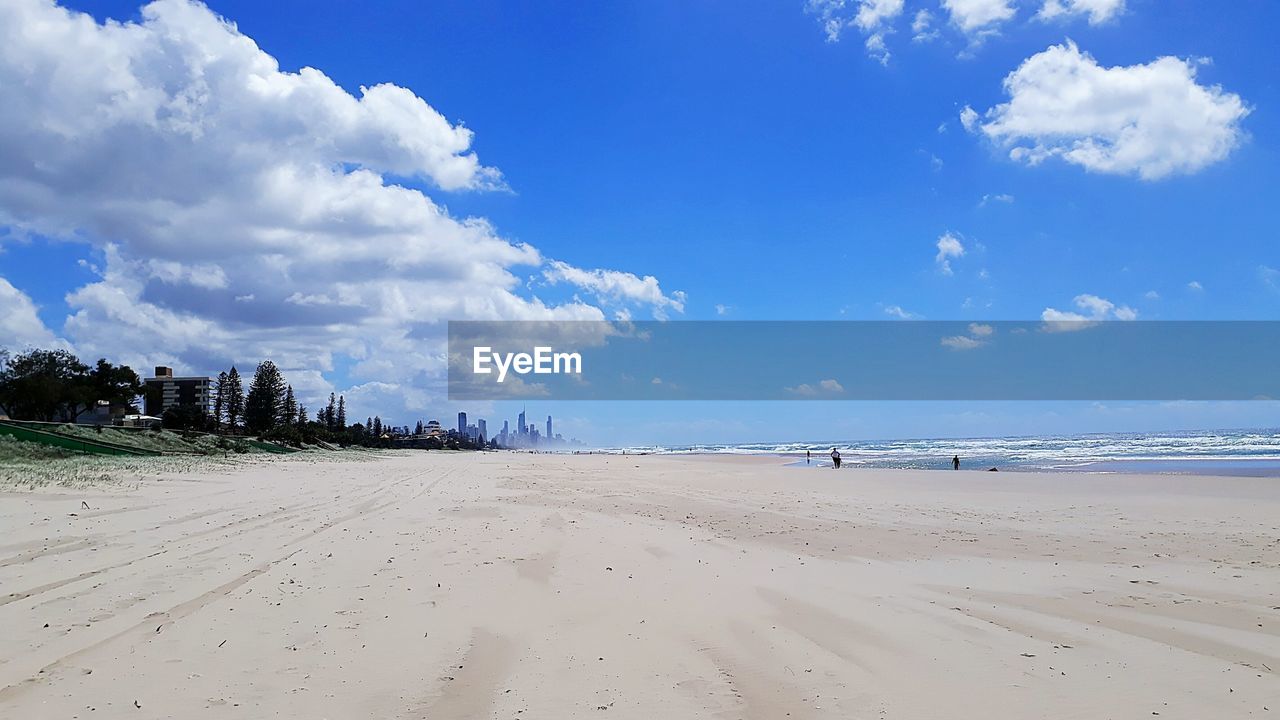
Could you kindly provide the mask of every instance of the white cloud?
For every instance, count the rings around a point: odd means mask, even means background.
[[[921,319],[921,315],[908,311],[897,305],[890,305],[883,308],[886,315],[902,320],[914,320]]]
[[[1072,299],[1076,307],[1085,313],[1062,311],[1052,308],[1046,308],[1043,312],[1041,318],[1047,325],[1047,329],[1061,331],[1081,329],[1100,321],[1111,319],[1125,321],[1137,320],[1138,311],[1126,305],[1117,305],[1111,301],[1092,294],[1081,294]]]
[[[967,105],[961,111],[959,117],[963,128],[968,131],[973,131],[977,125],[979,118],[978,113],[971,107]]]
[[[190,0],[159,0],[143,7],[137,22],[99,22],[42,0],[0,1],[0,148],[0,224],[13,232],[90,243],[101,256],[98,279],[66,295],[72,313],[61,330],[79,351],[143,367],[166,363],[193,372],[212,372],[236,362],[242,371],[268,356],[311,391],[328,394],[324,378],[339,353],[353,358],[353,384],[444,389],[444,319],[604,319],[603,309],[577,300],[551,304],[531,295],[523,280],[545,263],[536,247],[505,240],[485,218],[455,218],[429,195],[441,191],[480,191],[503,188],[500,172],[481,163],[472,148],[473,133],[403,87],[386,84],[365,87],[353,96],[314,67],[288,72],[233,25]],[[679,312],[684,295],[661,293],[655,279],[600,270],[583,271],[595,292]],[[377,396],[397,401],[405,413],[429,396],[392,390]],[[50,335],[33,331],[21,301],[8,297],[34,341],[47,342]],[[394,410],[352,404],[353,416]]]
[[[1244,138],[1239,122],[1250,112],[1238,95],[1196,83],[1196,64],[1176,57],[1163,57],[1144,65],[1104,67],[1069,41],[1028,58],[1003,83],[1010,101],[989,109],[980,123],[976,113],[962,112],[962,123],[1009,149],[1011,159],[1034,165],[1054,156],[1092,171],[1113,174],[1133,174],[1148,180],[1197,171],[1226,157]]]
[[[1160,300],[1160,295],[1156,290],[1151,290],[1144,293],[1144,298],[1148,300]]]
[[[961,351],[974,349],[983,345],[983,341],[967,336],[959,335],[942,338],[940,342],[943,346],[953,350]]]
[[[984,194],[979,204],[979,207],[985,207],[991,202],[996,202],[1006,204],[1010,204],[1014,203],[1015,199],[1013,195],[1002,193],[998,194]]]
[[[843,387],[836,379],[827,379],[819,381],[816,385],[806,384],[801,384],[797,386],[784,388],[787,392],[800,396],[807,397],[829,396],[836,395],[846,392]]]
[[[723,304],[716,304],[714,308],[717,314],[722,316],[728,314],[732,309],[731,307]]]
[[[933,27],[933,15],[926,9],[920,9],[915,14],[912,21],[911,27],[913,34],[913,41],[918,42],[926,42],[939,38],[940,32]]]
[[[944,337],[939,341],[941,345],[950,349],[958,351],[971,350],[985,345],[994,334],[995,328],[990,325],[978,323],[971,323],[968,327],[969,335],[960,335]]]
[[[630,302],[652,306],[657,313],[667,308],[683,313],[686,296],[682,291],[676,291],[668,295],[661,290],[658,280],[653,276],[640,277],[628,272],[601,269],[587,270],[575,267],[560,261],[550,261],[543,272],[545,279],[552,284],[566,282],[588,291],[604,299],[619,302]]]
[[[1102,24],[1116,17],[1125,10],[1125,0],[1044,0],[1043,6],[1036,17],[1047,20],[1088,14],[1088,24],[1095,25]]]
[[[1117,320],[1128,321],[1136,320],[1138,316],[1138,311],[1128,306],[1119,306],[1113,312],[1114,316]]]
[[[1002,23],[1014,17],[1016,10],[1011,0],[942,0],[941,6],[948,11],[952,23],[962,31],[968,34],[990,31]]]
[[[67,346],[46,327],[37,314],[37,307],[27,295],[12,285],[7,279],[0,277],[0,347],[11,352],[17,352],[33,347],[51,348]]]
[[[1193,280],[1187,283],[1187,289],[1198,292],[1205,290],[1203,286],[1198,280]]]
[[[891,24],[903,13],[905,0],[826,0],[808,0],[805,11],[818,17],[829,42],[838,42],[845,27],[856,27],[864,34],[867,53],[882,64],[888,64],[890,53],[885,42],[886,36],[894,31]]]
[[[1087,294],[1083,294],[1076,297],[1074,301],[1076,305],[1082,309],[1087,310],[1092,317],[1104,317],[1110,313],[1115,307],[1114,303],[1094,295]]]
[[[938,251],[935,260],[940,272],[945,275],[952,275],[951,259],[965,256],[965,249],[960,239],[950,232],[946,232],[938,239],[936,246]]]

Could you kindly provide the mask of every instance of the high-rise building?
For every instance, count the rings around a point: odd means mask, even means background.
[[[545,437],[549,440],[554,437],[552,430],[552,417],[548,414],[546,422],[546,430]]]
[[[528,429],[526,425],[526,415],[523,408],[518,417],[517,427],[519,435],[524,435],[528,433]]]
[[[479,436],[479,440],[484,441],[488,441],[487,424],[485,419],[479,419],[477,422],[478,426]]]
[[[458,412],[458,424],[457,426],[458,434],[464,436],[466,435],[467,421],[467,416],[465,412]]]
[[[171,368],[163,366],[154,366],[155,377],[145,379],[144,387],[144,411],[146,415],[158,417],[171,408],[178,406],[195,406],[200,408],[207,414],[211,412],[211,381],[209,377],[175,377]]]

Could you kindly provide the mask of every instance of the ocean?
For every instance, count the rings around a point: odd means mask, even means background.
[[[815,464],[829,464],[828,453],[832,447],[839,448],[845,467],[921,469],[950,469],[952,456],[959,455],[962,469],[1041,471],[1188,473],[1223,475],[1280,476],[1280,429],[1252,429],[1187,432],[1086,434],[1070,436],[914,439],[882,441],[837,441],[649,446],[607,448],[606,452],[637,454],[757,454],[798,458],[801,466],[806,448],[813,452]]]

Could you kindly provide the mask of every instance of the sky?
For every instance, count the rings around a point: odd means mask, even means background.
[[[856,320],[1280,320],[1280,138],[1276,4],[1267,0],[817,0],[767,3],[247,2],[64,2],[5,0],[0,10],[0,347],[68,347],[83,356],[203,375],[272,358],[313,409],[332,391],[344,394],[354,418],[374,414],[401,424],[468,411],[496,426],[519,411],[509,403],[450,403],[445,394],[444,323],[461,319]],[[538,403],[529,416],[556,415],[558,431],[601,444],[880,438],[1276,426],[1276,403],[832,403]]]

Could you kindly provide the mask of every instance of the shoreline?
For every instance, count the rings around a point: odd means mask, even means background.
[[[961,466],[964,471],[989,471],[990,466],[1001,472],[1074,475],[1079,474],[1117,475],[1131,474],[1152,475],[1190,475],[1210,477],[1261,477],[1280,478],[1280,457],[1238,457],[1234,458],[1185,456],[1181,457],[1141,457],[1117,459],[1082,460],[1069,465],[1047,466],[1014,463],[977,467]],[[746,462],[761,460],[783,460],[782,465],[789,467],[809,467],[830,469],[830,460],[825,453],[815,454],[811,465],[806,465],[804,455],[795,453],[702,451],[696,452],[620,452],[622,451],[593,451],[589,454],[624,457],[721,458],[742,458]],[[842,470],[897,470],[931,472],[955,472],[940,460],[937,467],[893,465],[886,462],[866,463],[845,455]]]

